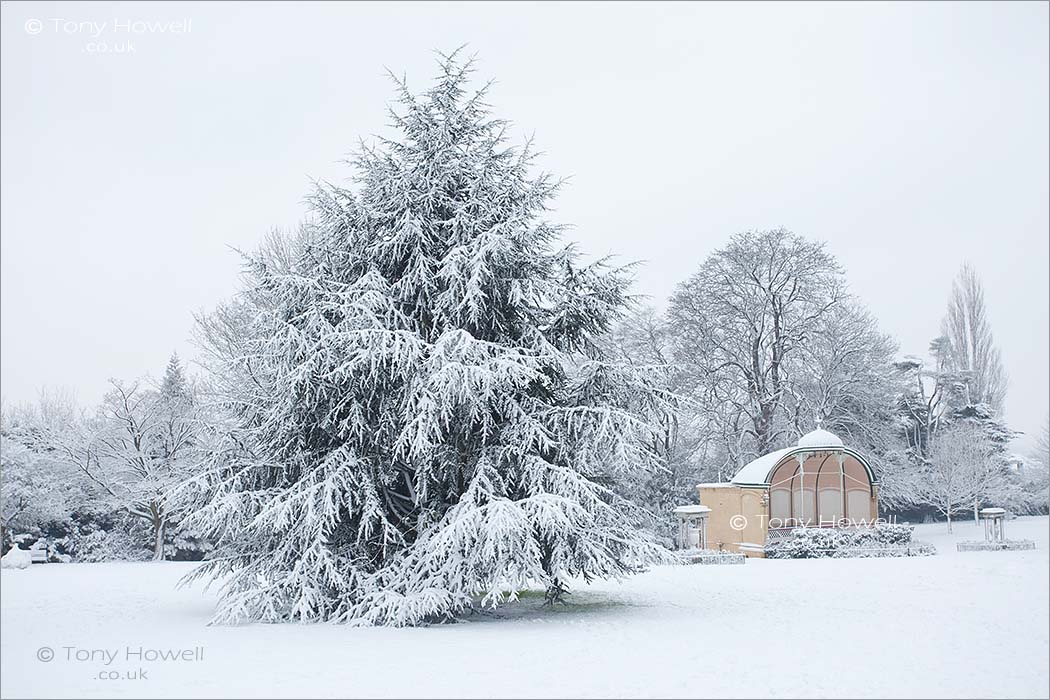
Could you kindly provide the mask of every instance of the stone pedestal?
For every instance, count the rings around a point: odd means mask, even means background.
[[[1035,542],[1028,540],[1009,540],[1005,538],[1005,519],[1006,511],[1001,508],[986,508],[978,512],[984,525],[984,541],[965,541],[957,544],[957,550],[961,552],[968,551],[1004,551],[1027,550],[1035,549]]]
[[[676,542],[676,547],[681,550],[707,550],[707,537],[706,532],[707,518],[711,509],[702,505],[688,505],[675,508],[673,512],[677,520],[678,528]]]

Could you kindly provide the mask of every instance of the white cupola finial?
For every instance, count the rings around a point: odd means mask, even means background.
[[[798,441],[797,446],[801,448],[836,447],[843,447],[843,441],[837,436],[822,428],[822,421],[819,417],[816,421],[816,429],[802,436]]]

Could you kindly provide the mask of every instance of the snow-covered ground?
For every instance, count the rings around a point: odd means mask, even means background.
[[[175,581],[193,565],[170,563],[36,565],[26,570],[4,570],[0,579],[0,693],[3,697],[338,696],[432,697],[863,696],[1046,697],[1050,694],[1048,580],[1048,518],[1010,521],[1007,535],[1036,540],[1036,551],[956,553],[954,541],[981,537],[972,523],[960,524],[952,537],[941,524],[918,526],[916,538],[935,543],[940,554],[927,558],[784,561],[749,560],[744,566],[661,567],[621,584],[603,582],[576,590],[568,607],[543,610],[541,596],[528,596],[512,608],[457,624],[410,629],[358,629],[332,625],[264,625],[207,627],[215,596],[200,589],[174,590]],[[178,649],[188,650],[180,660],[139,659]]]

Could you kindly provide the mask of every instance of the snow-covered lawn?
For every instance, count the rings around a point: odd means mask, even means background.
[[[1046,697],[1050,692],[1048,518],[1022,518],[1007,525],[1008,536],[1036,540],[1037,551],[956,553],[954,541],[981,537],[972,523],[960,524],[951,538],[941,524],[918,526],[916,538],[935,543],[940,553],[930,558],[784,561],[749,560],[744,566],[661,567],[622,584],[602,583],[577,588],[567,608],[541,609],[542,597],[530,596],[510,608],[458,624],[409,629],[357,629],[333,625],[266,625],[207,627],[215,597],[198,589],[174,590],[175,581],[193,565],[170,563],[37,565],[25,570],[4,570],[0,579],[0,693],[3,697],[330,696],[609,696],[835,696]],[[135,656],[186,648],[185,660],[144,660]],[[117,653],[109,664],[102,650]]]

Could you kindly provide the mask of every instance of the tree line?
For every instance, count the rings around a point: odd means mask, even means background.
[[[200,383],[188,380],[179,357],[173,355],[160,382],[112,380],[102,403],[90,410],[79,406],[70,391],[43,390],[37,402],[5,409],[0,420],[0,456],[3,474],[0,519],[5,553],[13,544],[40,541],[53,561],[200,558],[208,545],[180,527],[180,518],[170,496],[173,487],[192,474],[204,450],[202,437],[211,420],[205,415]]]
[[[675,415],[653,432],[653,449],[661,455],[663,470],[653,477],[652,503],[663,510],[680,501],[698,481],[725,481],[750,460],[791,444],[819,423],[867,455],[880,479],[880,505],[886,512],[914,517],[951,517],[993,502],[1021,515],[1047,512],[1046,457],[1037,451],[1024,469],[1017,469],[1009,450],[1015,435],[1002,416],[1008,380],[987,319],[983,288],[974,267],[964,263],[950,291],[946,315],[926,357],[903,355],[894,339],[881,331],[875,318],[849,290],[844,272],[825,245],[782,229],[740,233],[703,263],[698,272],[678,286],[663,313],[647,307],[628,314],[612,334],[612,346],[620,358],[635,365],[658,364],[668,367],[667,390],[689,399]]]

